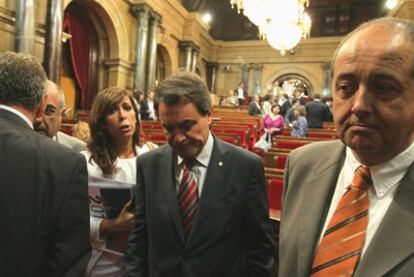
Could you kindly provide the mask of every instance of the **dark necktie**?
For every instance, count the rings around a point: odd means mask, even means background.
[[[178,198],[184,230],[187,238],[189,236],[193,223],[195,216],[197,210],[199,197],[198,192],[198,186],[194,175],[191,171],[191,168],[195,165],[196,161],[192,159],[190,160],[183,160],[183,172],[182,177],[179,184],[178,193]]]
[[[358,263],[365,240],[368,221],[368,213],[369,203],[367,189],[372,183],[370,172],[368,168],[361,166],[356,170],[351,184],[341,199],[329,223],[317,250],[310,275],[313,277],[320,276],[352,276]]]

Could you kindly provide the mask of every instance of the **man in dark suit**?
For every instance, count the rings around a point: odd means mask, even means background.
[[[332,120],[332,115],[330,111],[328,106],[325,103],[321,102],[321,97],[318,93],[314,97],[314,101],[307,103],[305,106],[307,114],[308,126],[310,128],[322,128],[323,126],[323,122],[331,122]]]
[[[35,132],[32,124],[36,116],[40,116],[44,109],[46,76],[40,64],[31,56],[9,52],[0,54],[0,217],[2,221],[0,232],[0,276],[82,276],[90,255],[88,198],[87,189],[87,172],[85,159],[79,154]]]
[[[248,114],[251,115],[261,115],[260,102],[260,97],[259,95],[255,95],[253,99],[254,100],[250,102],[248,106]]]
[[[362,25],[346,37],[340,44],[334,56],[332,86],[334,122],[341,140],[316,143],[291,152],[286,166],[279,251],[279,277],[330,276],[412,276],[414,272],[414,119],[414,76],[413,72],[414,52],[414,22],[393,18],[381,18]]]
[[[150,91],[147,96],[140,102],[140,111],[141,119],[144,120],[153,120],[155,119],[154,100],[154,92],[152,91]]]
[[[156,90],[159,118],[168,135],[168,144],[139,157],[137,162],[136,225],[130,236],[128,248],[125,259],[125,276],[183,277],[240,276],[268,276],[273,265],[274,243],[269,219],[263,167],[260,158],[252,153],[217,139],[209,130],[211,119],[211,102],[206,85],[197,75],[187,72],[179,72],[160,83]]]

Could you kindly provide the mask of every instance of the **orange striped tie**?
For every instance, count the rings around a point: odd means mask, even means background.
[[[351,184],[341,199],[329,223],[317,250],[310,274],[311,277],[330,276],[352,276],[353,273],[358,263],[365,240],[366,231],[368,222],[368,213],[369,201],[367,191],[367,187],[372,184],[369,168],[361,166],[359,166],[355,172],[353,180]]]

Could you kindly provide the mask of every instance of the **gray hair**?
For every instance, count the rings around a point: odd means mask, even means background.
[[[331,63],[331,72],[333,75],[335,63],[339,52],[343,46],[348,40],[350,38],[360,31],[368,28],[374,25],[384,25],[389,27],[395,31],[395,33],[400,33],[404,35],[409,39],[414,42],[414,21],[391,17],[384,17],[376,19],[364,23],[359,26],[342,39],[342,40],[335,51]],[[414,63],[412,66],[411,72],[414,76]]]
[[[60,107],[63,111],[65,104],[65,100],[63,91],[60,86],[57,85],[57,84],[50,80],[47,81],[47,86],[53,87],[51,88],[55,90],[56,90],[60,99],[61,107]]]
[[[159,84],[155,90],[155,101],[157,104],[162,102],[169,105],[177,104],[184,100],[188,100],[193,103],[194,103],[199,113],[204,116],[210,114],[212,105],[209,92],[205,83],[198,75],[187,71],[180,70],[179,72],[171,76],[159,83]]]
[[[45,88],[47,77],[41,65],[35,57],[19,53],[10,52],[0,53],[0,103],[7,105],[18,105],[31,111],[35,110],[41,104],[42,98],[45,92]]]

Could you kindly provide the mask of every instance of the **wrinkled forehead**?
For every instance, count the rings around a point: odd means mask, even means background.
[[[336,56],[334,69],[339,62],[343,62],[343,60],[353,60],[357,61],[361,56],[366,57],[374,57],[385,61],[388,63],[394,63],[413,62],[413,53],[412,48],[414,45],[412,40],[403,32],[384,24],[377,24],[361,30],[354,34],[346,40],[338,51]]]

